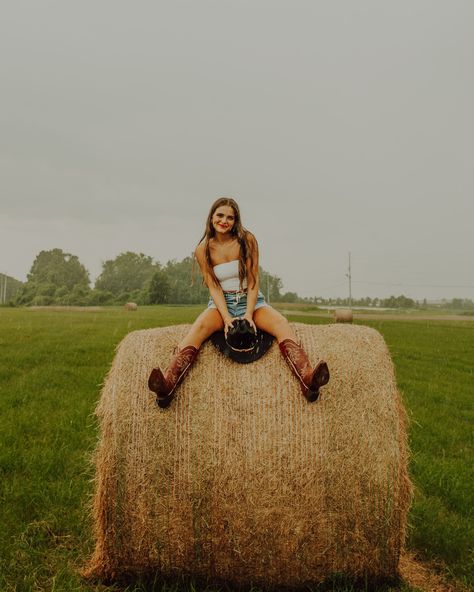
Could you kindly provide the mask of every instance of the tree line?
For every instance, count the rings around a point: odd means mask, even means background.
[[[97,305],[114,305],[132,301],[138,304],[191,304],[206,303],[209,298],[208,289],[203,283],[199,267],[191,255],[180,261],[172,260],[163,265],[144,254],[127,251],[102,264],[102,271],[92,287],[89,272],[76,256],[57,249],[42,251],[37,255],[27,276],[27,281],[19,286],[12,301],[13,304],[29,306],[66,305],[86,306]],[[260,280],[271,300],[278,301],[285,297],[281,294],[282,280],[260,268]]]
[[[402,295],[396,296],[392,295],[385,298],[373,297],[352,298],[350,302],[349,297],[326,298],[317,296],[300,298],[296,293],[287,293],[284,302],[296,302],[302,304],[311,304],[325,306],[365,307],[386,308],[416,308],[421,310],[431,308],[435,306],[447,309],[474,312],[474,300],[464,298],[443,299],[436,305],[429,303],[426,298],[422,300],[418,300]]]
[[[36,256],[25,283],[0,273],[0,303],[29,306],[62,305],[88,306],[95,305],[119,305],[129,301],[141,304],[205,304],[209,297],[208,289],[203,283],[199,267],[191,255],[180,261],[171,260],[164,265],[143,253],[125,252],[110,260],[103,262],[101,272],[92,287],[89,272],[76,256],[57,249],[42,251]],[[300,297],[296,292],[283,292],[283,284],[280,278],[260,268],[260,287],[266,298],[273,303],[281,302],[331,306],[349,306],[349,298]],[[427,300],[420,301],[402,295],[385,298],[366,298],[352,299],[352,306],[395,308],[428,308]],[[468,299],[455,298],[442,301],[443,308],[474,311],[474,302]]]

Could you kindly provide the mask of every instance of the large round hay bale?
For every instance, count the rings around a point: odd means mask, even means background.
[[[352,323],[353,321],[353,313],[351,309],[335,309],[334,312],[334,319],[336,323]]]
[[[152,366],[166,367],[174,348],[188,329],[187,325],[132,332],[121,342],[104,386],[97,410],[100,421],[100,439],[95,457],[96,469],[94,512],[96,547],[87,572],[106,579],[125,573],[159,572],[164,576],[182,575],[245,584],[297,586],[321,581],[337,571],[356,577],[379,578],[395,576],[404,539],[411,488],[407,472],[405,415],[396,386],[391,358],[381,335],[369,327],[344,325],[293,325],[313,364],[322,356],[328,363],[332,377],[317,403],[307,403],[275,343],[266,355],[254,363],[242,366],[223,357],[209,342],[205,344],[168,410],[159,409],[146,384]]]
[[[135,311],[139,308],[138,307],[137,303],[133,302],[128,302],[124,305],[124,309],[127,311]]]

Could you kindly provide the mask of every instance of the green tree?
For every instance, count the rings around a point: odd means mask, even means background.
[[[143,290],[157,269],[159,269],[159,264],[155,264],[152,258],[142,253],[139,254],[128,251],[118,255],[115,259],[104,262],[102,272],[95,282],[95,289],[104,292],[110,292],[116,295],[117,301],[129,300],[132,294],[136,295],[137,291]]]
[[[381,301],[382,307],[393,308],[413,308],[415,305],[415,301],[412,299],[403,295],[396,297],[392,295],[392,296]]]
[[[293,292],[285,292],[281,297],[281,301],[287,303],[294,303],[298,301],[298,297],[297,293]]]
[[[110,292],[106,292],[96,289],[90,290],[87,300],[87,304],[90,306],[101,306],[106,305],[113,304],[114,300],[114,295]]]
[[[48,251],[41,251],[34,260],[31,270],[27,277],[27,282],[32,282],[38,284],[48,284],[53,285],[57,288],[64,286],[71,290],[77,285],[89,287],[89,275],[86,269],[80,262],[78,257],[64,252],[60,249],[56,248]]]
[[[81,264],[77,256],[66,253],[57,248],[47,251],[41,251],[36,257],[27,278],[27,282],[18,290],[15,301],[16,303],[26,305],[34,304],[43,305],[66,303],[68,296],[73,293],[77,295],[90,291],[89,282],[89,274],[85,267]],[[77,302],[67,302],[72,305]]]
[[[27,282],[21,286],[21,287],[18,291],[15,297],[15,304],[20,305],[29,305],[32,301],[36,294],[38,287],[34,282]]]
[[[152,275],[148,288],[148,303],[153,304],[161,304],[169,302],[170,290],[170,283],[166,271],[159,269]]]
[[[88,304],[88,297],[91,291],[89,287],[79,286],[81,285],[75,285],[71,293],[71,300],[70,304],[78,306],[84,306]]]
[[[275,276],[264,270],[260,266],[259,271],[259,281],[260,289],[266,298],[271,302],[277,302],[282,300],[281,291],[283,287],[282,281],[279,277]]]
[[[164,270],[168,280],[169,290],[169,302],[174,303],[189,304],[204,303],[208,301],[209,297],[208,288],[203,283],[198,264],[194,262],[193,257],[189,256],[179,262],[175,260],[168,261]]]

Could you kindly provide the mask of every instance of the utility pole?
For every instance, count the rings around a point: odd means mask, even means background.
[[[346,275],[347,278],[348,276],[349,288],[349,307],[352,308],[352,300],[351,281],[351,254],[349,251],[348,268],[348,272]]]

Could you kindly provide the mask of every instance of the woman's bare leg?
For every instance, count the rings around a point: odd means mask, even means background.
[[[206,339],[216,331],[221,330],[225,327],[221,315],[217,309],[206,309],[196,319],[187,334],[179,344],[179,349],[181,350],[185,347],[191,345],[198,349]]]
[[[263,306],[254,311],[253,319],[257,327],[258,328],[274,336],[279,343],[286,339],[291,339],[296,341],[296,335],[293,329],[289,324],[286,318],[280,313],[270,306]]]

